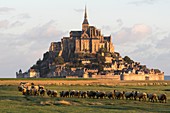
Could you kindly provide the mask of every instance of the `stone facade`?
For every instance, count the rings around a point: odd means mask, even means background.
[[[112,43],[112,37],[110,36],[104,36],[101,34],[101,30],[96,28],[97,27],[91,26],[90,27],[87,17],[87,13],[85,9],[85,11],[84,20],[82,24],[82,30],[78,31],[71,31],[69,37],[63,37],[61,40],[61,42],[52,42],[49,50],[52,51],[62,51],[62,55],[65,60],[66,61],[67,61],[72,53],[94,53],[94,54],[99,51],[100,48],[104,48],[108,51],[110,52],[114,52],[114,47]]]
[[[129,74],[125,74],[121,75],[121,80],[164,80],[164,73],[154,74],[135,74],[131,73]]]

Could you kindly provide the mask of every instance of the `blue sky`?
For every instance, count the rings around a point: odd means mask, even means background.
[[[112,35],[113,39],[113,43],[115,46],[115,50],[121,53],[122,57],[126,55],[130,56],[134,60],[146,65],[150,68],[158,68],[165,72],[165,74],[170,74],[170,43],[170,22],[169,24],[170,16],[170,0],[0,0],[0,70],[1,73],[0,78],[15,77],[15,72],[21,68],[23,71],[27,71],[39,58],[42,58],[43,53],[47,51],[51,42],[54,41],[59,41],[64,36],[69,36],[69,30],[77,30],[81,29],[81,25],[83,20],[84,12],[84,8],[87,4],[88,18],[90,25],[93,25],[102,30],[103,35]]]

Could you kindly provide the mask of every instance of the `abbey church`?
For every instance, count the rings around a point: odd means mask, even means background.
[[[114,47],[112,43],[112,37],[110,36],[104,36],[101,34],[101,30],[96,28],[97,27],[91,26],[90,27],[87,17],[87,12],[85,7],[85,10],[84,19],[82,25],[82,30],[78,31],[71,31],[69,37],[64,37],[61,39],[61,43],[55,43],[51,44],[50,51],[56,50],[56,48],[61,48],[62,53],[64,56],[68,56],[72,53],[94,53],[94,54],[99,51],[100,48],[104,48],[108,51],[110,52],[114,52]],[[62,47],[59,47],[60,46]]]

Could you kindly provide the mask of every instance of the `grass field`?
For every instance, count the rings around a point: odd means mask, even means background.
[[[158,112],[165,112],[169,113],[170,111],[170,102],[165,103],[161,103],[157,102],[156,103],[131,100],[116,100],[103,99],[75,98],[77,97],[72,98],[48,97],[46,94],[44,97],[36,96],[25,96],[21,94],[22,93],[17,90],[17,85],[12,83],[12,79],[10,85],[8,80],[7,85],[3,84],[2,85],[2,81],[0,81],[0,113],[13,113],[17,112],[18,113],[22,112],[29,113],[48,113],[52,112],[59,113],[95,113],[93,112],[101,113],[108,112],[106,113],[120,112],[133,113]],[[88,86],[84,85],[57,85],[51,84],[53,85],[46,85],[44,86],[48,89],[56,90],[59,92],[63,90],[73,90],[71,89],[87,91],[88,90],[111,91],[115,90],[124,91],[140,91],[149,93],[153,93],[153,92],[158,94],[162,93],[166,93],[169,99],[170,97],[170,85],[162,86],[137,86],[117,85],[113,86],[103,85],[92,85]],[[41,82],[41,80],[38,81]]]

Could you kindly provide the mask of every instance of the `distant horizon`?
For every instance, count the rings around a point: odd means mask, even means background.
[[[94,25],[103,31],[102,34],[111,35],[112,37],[112,41],[115,47],[115,51],[118,51],[122,57],[127,56],[151,69],[160,69],[166,75],[170,75],[170,64],[167,62],[170,61],[170,30],[170,22],[169,24],[170,16],[168,12],[170,9],[170,0],[109,0],[106,1],[102,0],[101,1],[95,0],[76,0],[72,1],[64,0],[60,1],[54,0],[35,0],[37,1],[32,0],[26,1],[17,0],[13,1],[9,0],[0,1],[0,39],[1,37],[0,46],[1,55],[0,58],[0,71],[1,73],[0,78],[14,78],[16,77],[15,73],[20,69],[24,72],[26,71],[40,58],[42,59],[43,54],[48,50],[51,42],[56,41],[54,42],[60,41],[62,37],[69,36],[69,32],[73,29],[81,29],[81,25],[84,17],[84,10],[85,4],[87,7],[87,15],[90,25]]]

